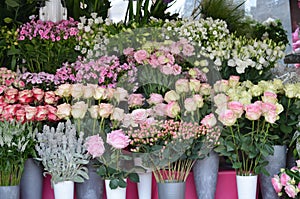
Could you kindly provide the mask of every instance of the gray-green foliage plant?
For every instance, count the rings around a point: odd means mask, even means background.
[[[1,121],[0,124],[0,186],[10,186],[19,185],[24,168],[25,161],[30,157],[34,156],[35,135],[35,131],[32,123],[27,122],[22,124],[22,123],[14,121]]]
[[[68,121],[64,123],[60,122],[55,130],[54,126],[51,129],[48,125],[44,125],[43,132],[39,132],[36,136],[37,140],[36,149],[39,157],[37,160],[41,161],[43,165],[45,170],[45,174],[50,174],[52,177],[52,184],[55,184],[59,182],[66,181],[82,182],[86,179],[88,179],[87,169],[84,165],[88,164],[89,161],[84,144],[83,132],[80,132],[77,138],[76,128],[74,124],[73,125],[69,119]]]

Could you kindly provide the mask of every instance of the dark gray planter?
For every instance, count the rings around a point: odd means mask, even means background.
[[[218,175],[219,165],[219,157],[217,153],[213,151],[211,151],[208,156],[202,160],[197,160],[194,165],[193,168],[193,172],[196,190],[198,198],[199,199],[214,199],[215,197],[216,188]]]
[[[16,186],[0,186],[0,198],[7,199],[20,199],[20,186],[18,185]]]
[[[185,199],[185,193],[186,183],[184,182],[165,182],[163,183],[157,183],[158,187],[158,198],[161,199]]]
[[[263,199],[279,199],[278,195],[275,191],[272,185],[271,180],[274,175],[279,173],[281,168],[285,168],[286,167],[286,163],[287,147],[285,146],[275,145],[274,148],[274,154],[266,157],[263,157],[270,162],[268,164],[265,168],[269,173],[271,175],[267,176],[263,174],[259,174],[260,181],[260,185],[262,196]]]
[[[26,160],[20,184],[20,194],[22,199],[42,199],[43,183],[43,169],[41,165],[36,161],[34,159],[30,158],[31,159]]]
[[[104,180],[97,174],[96,169],[93,165],[93,164],[92,160],[87,166],[88,167],[88,171],[89,179],[84,181],[83,183],[77,183],[75,184],[76,188],[76,198],[79,199],[102,199],[103,197],[104,184]]]

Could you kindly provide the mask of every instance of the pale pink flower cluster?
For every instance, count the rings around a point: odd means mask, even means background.
[[[30,121],[58,121],[58,117],[56,116],[57,110],[56,105],[59,99],[59,97],[52,91],[45,91],[41,89],[37,88],[33,88],[32,90],[19,90],[14,88],[10,88],[5,86],[0,86],[0,121],[7,120],[7,121],[16,120],[21,122]]]
[[[133,62],[137,65],[149,65],[153,68],[156,68],[160,70],[160,72],[166,75],[178,75],[182,73],[182,67],[178,64],[177,57],[182,57],[180,58],[192,56],[194,53],[194,48],[186,39],[181,39],[180,41],[171,43],[170,45],[160,47],[150,52],[143,49],[139,50],[135,50],[131,48],[125,49],[123,53],[127,56],[127,59],[129,63]],[[138,67],[142,70],[144,68]]]
[[[51,21],[45,21],[39,20],[34,17],[33,17],[30,22],[28,22],[22,25],[18,30],[19,38],[17,39],[22,40],[28,39],[31,40],[34,38],[37,38],[45,40],[51,40],[52,42],[56,42],[62,40],[66,40],[70,38],[71,37],[76,37],[79,32],[77,25],[78,22],[71,18],[68,19],[70,20],[63,20],[57,23],[55,23]]]
[[[101,85],[99,86],[114,88],[121,77],[128,73],[136,74],[133,71],[136,69],[133,63],[128,64],[126,63],[122,63],[118,57],[114,55],[111,56],[103,56],[95,60],[87,61],[78,59],[75,63],[69,64],[65,64],[65,66],[57,72],[56,76],[61,77],[59,79],[63,80],[65,76],[64,73],[74,70],[74,77],[69,79],[73,81],[79,83],[91,83]]]
[[[299,197],[298,194],[300,191],[300,183],[299,179],[300,173],[300,160],[297,160],[297,166],[295,166],[290,169],[281,169],[280,173],[278,175],[274,175],[274,176],[271,181],[274,189],[278,195],[279,196],[287,195],[290,198],[297,198]]]
[[[12,86],[21,89],[25,87],[25,83],[21,80],[19,80],[18,75],[17,73],[8,69],[4,67],[1,67],[0,70],[0,85],[4,85],[8,87]]]

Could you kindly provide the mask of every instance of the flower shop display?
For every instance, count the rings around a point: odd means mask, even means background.
[[[36,149],[38,156],[37,160],[41,161],[44,167],[45,174],[51,174],[51,182],[54,189],[56,199],[63,198],[68,198],[73,199],[74,189],[74,182],[82,182],[88,178],[87,169],[84,165],[88,164],[88,159],[84,145],[83,132],[79,133],[79,137],[77,139],[77,134],[75,126],[69,119],[68,121],[64,123],[60,122],[56,129],[47,125],[44,125],[43,132],[38,132],[36,136],[37,140]]]

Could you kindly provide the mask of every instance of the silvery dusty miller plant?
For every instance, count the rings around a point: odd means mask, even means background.
[[[83,132],[79,132],[79,137],[77,138],[75,125],[69,120],[65,123],[59,123],[56,129],[55,128],[44,125],[42,133],[37,133],[37,140],[36,149],[40,158],[36,158],[44,165],[45,170],[45,174],[50,174],[52,177],[52,184],[55,184],[59,182],[66,181],[82,182],[86,179],[88,179],[87,170],[85,166],[89,161],[86,152],[83,141]]]

